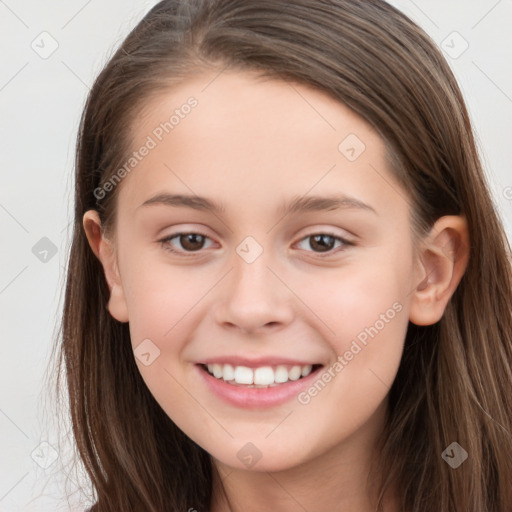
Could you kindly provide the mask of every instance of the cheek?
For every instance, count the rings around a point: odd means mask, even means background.
[[[186,384],[189,375],[184,372],[183,350],[193,331],[195,317],[201,310],[202,300],[212,285],[212,276],[201,276],[190,267],[173,268],[168,265],[159,264],[145,265],[134,258],[131,269],[140,269],[126,274],[131,276],[125,290],[130,318],[129,324],[131,341],[139,371],[146,385],[156,400],[177,425],[180,429],[188,433],[194,430],[195,415],[190,413],[195,403]]]
[[[322,321],[327,324],[334,334],[323,328],[324,337],[330,344],[333,354],[333,359],[297,398],[299,406],[295,411],[293,424],[283,424],[280,433],[282,439],[293,438],[298,435],[293,428],[298,424],[309,425],[308,430],[315,433],[318,442],[310,444],[310,451],[304,456],[311,458],[333,447],[341,440],[350,438],[378,423],[378,418],[382,418],[384,403],[397,373],[403,350],[403,346],[408,324],[407,287],[405,281],[395,278],[383,268],[381,272],[368,269],[361,273],[354,271],[328,288],[327,292],[319,285],[312,288],[308,296],[317,307],[322,303]],[[388,275],[385,279],[381,277],[382,272]]]
[[[399,322],[394,321],[398,311],[406,310],[408,306],[408,295],[410,291],[410,280],[411,266],[404,261],[397,263],[384,257],[374,257],[366,264],[362,261],[349,265],[336,271],[330,271],[328,279],[319,275],[314,278],[305,278],[299,288],[308,291],[304,296],[308,304],[324,325],[323,331],[327,339],[332,340],[332,344],[338,354],[346,350],[348,341],[356,337],[366,329],[376,324],[379,331],[391,331],[398,323],[402,324],[406,321],[401,318]]]
[[[391,257],[376,258],[371,264],[352,265],[349,270],[340,270],[339,275],[329,280],[312,280],[308,288],[308,303],[321,320],[316,324],[330,345],[333,353],[333,360],[308,390],[297,399],[313,417],[331,415],[330,423],[340,428],[357,428],[379,405],[385,398],[396,375],[403,351],[403,346],[408,324],[408,298],[410,290],[410,280],[411,264]],[[334,412],[327,405],[334,402],[340,407]]]
[[[146,265],[139,259],[128,262],[126,275],[129,277],[124,288],[130,319],[130,328],[132,335],[132,343],[135,347],[142,340],[146,338],[164,341],[171,338],[177,338],[176,331],[182,321],[201,301],[215,282],[211,273],[191,267],[178,267],[152,262]],[[173,345],[173,350],[177,350],[179,346]]]

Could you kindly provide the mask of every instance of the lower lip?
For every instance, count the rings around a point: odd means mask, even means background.
[[[209,374],[201,365],[196,365],[201,376],[210,390],[226,402],[237,407],[249,409],[262,408],[268,408],[282,404],[297,396],[303,389],[307,387],[316,376],[321,367],[319,367],[307,376],[295,381],[291,381],[271,387],[265,388],[251,388],[230,384]]]

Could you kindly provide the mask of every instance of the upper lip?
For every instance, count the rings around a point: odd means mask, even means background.
[[[289,365],[290,366],[303,366],[319,364],[314,362],[281,357],[273,357],[247,358],[232,356],[222,356],[205,359],[198,364],[229,364],[233,366],[242,366],[252,368],[267,366]]]

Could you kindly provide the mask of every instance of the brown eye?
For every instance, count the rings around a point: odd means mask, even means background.
[[[166,250],[176,253],[187,253],[196,252],[206,247],[206,243],[212,244],[210,238],[199,233],[189,232],[191,233],[177,233],[166,238],[160,241]]]
[[[310,235],[302,239],[299,243],[300,248],[310,252],[322,253],[337,252],[333,249],[342,248],[346,246],[354,245],[343,238],[326,233],[317,233],[319,234]],[[300,247],[301,243],[303,247]]]
[[[322,234],[317,235],[309,236],[310,240],[310,247],[314,250],[320,252],[325,252],[334,249],[335,240],[333,236]]]
[[[204,236],[196,233],[190,233],[188,234],[183,234],[179,235],[179,240],[181,245],[185,250],[189,251],[193,251],[201,249],[204,246],[205,238]]]

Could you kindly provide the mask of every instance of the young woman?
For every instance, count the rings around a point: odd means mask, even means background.
[[[429,37],[404,15],[383,1],[329,0],[278,2],[267,0],[163,0],[138,24],[98,77],[87,102],[78,139],[74,236],[70,256],[62,334],[62,362],[65,366],[76,444],[95,491],[94,511],[199,511],[504,512],[512,510],[512,285],[508,244],[486,185],[463,98],[446,61]]]

